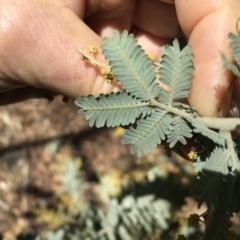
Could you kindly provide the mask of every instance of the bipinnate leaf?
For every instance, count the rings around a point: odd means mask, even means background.
[[[144,116],[151,113],[152,109],[148,107],[148,103],[143,102],[127,93],[122,92],[114,93],[107,95],[102,94],[96,98],[91,95],[87,96],[83,96],[75,100],[75,104],[82,108],[77,112],[80,114],[85,114],[85,118],[89,121],[90,126],[96,125],[96,127],[101,127],[105,125],[105,123],[107,127],[113,127],[121,125],[127,125],[135,122],[135,121],[140,115]]]
[[[170,88],[172,90],[168,91],[162,88],[159,95],[161,102],[167,105],[177,105],[177,103],[173,104],[174,100],[188,97],[192,83],[191,81],[192,73],[194,69],[192,60],[193,58],[193,54],[189,53],[192,46],[188,45],[182,50],[180,50],[179,42],[175,39],[172,46],[167,45],[163,47],[163,55],[161,60],[159,66],[160,81]]]
[[[164,46],[162,59],[156,65],[160,67],[157,74],[149,58],[138,44],[133,35],[125,31],[121,35],[115,30],[112,39],[104,38],[103,53],[108,61],[112,72],[123,88],[124,92],[101,95],[96,98],[92,95],[79,97],[75,102],[80,108],[79,113],[84,114],[89,121],[90,126],[96,125],[98,127],[106,126],[111,127],[122,125],[131,125],[123,136],[122,144],[131,144],[131,152],[136,153],[140,157],[143,153],[147,154],[164,141],[169,142],[169,147],[173,147],[179,142],[186,145],[187,139],[197,133],[197,142],[203,150],[196,153],[198,159],[194,164],[198,174],[196,185],[192,191],[198,198],[199,205],[206,203],[208,210],[213,213],[212,220],[206,224],[206,229],[202,240],[225,240],[227,231],[226,222],[234,211],[239,213],[240,207],[239,198],[240,184],[240,175],[239,146],[234,145],[231,131],[239,126],[239,122],[232,119],[223,119],[224,121],[208,118],[201,118],[193,108],[189,107],[186,103],[190,90],[192,73],[194,69],[192,60],[194,55],[190,51],[191,47],[188,45],[181,50],[177,40],[173,40],[173,46]],[[131,237],[130,227],[146,232],[153,232],[153,222],[164,226],[163,212],[158,212],[160,206],[156,204],[149,204],[149,199],[145,198],[138,201],[133,197],[129,197],[120,204],[115,204],[111,214],[106,215],[103,211],[98,213],[101,228],[111,228],[102,235],[101,239],[114,239],[117,232],[119,239]],[[236,62],[238,66],[229,61],[223,53],[222,57],[226,68],[230,69],[234,74],[240,78],[240,33],[237,22],[237,35],[230,33],[229,37],[231,41],[230,45]],[[166,86],[167,91],[156,83],[156,76],[160,76],[159,80]],[[120,228],[114,230],[120,222]]]
[[[166,136],[171,128],[171,116],[164,111],[159,109],[152,112],[151,116],[147,116],[139,120],[123,134],[123,138],[122,143],[125,144],[132,144],[131,153],[137,152],[137,155],[141,157],[142,153],[146,154],[153,150],[158,144],[161,144],[162,140],[166,140]]]
[[[125,90],[140,99],[145,100],[154,99],[160,91],[160,87],[156,82],[156,74],[153,66],[148,56],[144,52],[141,46],[137,45],[137,41],[132,34],[128,34],[128,31],[123,31],[122,35],[120,36],[119,32],[115,31],[113,33],[113,39],[104,38],[104,42],[105,42],[102,46],[103,53],[105,57],[109,62],[111,66],[111,71],[116,77],[120,85],[122,85]]]
[[[192,130],[189,126],[185,120],[178,116],[174,117],[173,116],[171,123],[172,128],[167,136],[168,138],[167,142],[169,143],[169,146],[170,148],[174,147],[177,142],[181,142],[184,146],[187,143],[186,138],[191,138],[192,136]]]

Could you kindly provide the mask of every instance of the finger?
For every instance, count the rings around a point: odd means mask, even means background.
[[[80,0],[82,1],[76,0],[64,0],[66,4],[79,18],[83,19],[85,11],[86,0]]]
[[[173,38],[181,38],[182,36],[178,22],[174,5],[171,5],[154,0],[148,1],[140,0],[134,6],[133,1],[125,1],[126,4],[122,4],[121,1],[115,1],[115,7],[109,13],[109,9],[100,8],[100,4],[97,4],[98,1],[90,1],[87,7],[99,12],[88,16],[85,21],[96,33],[102,37],[112,37],[112,31],[116,29],[121,32],[125,29],[133,33],[139,44],[143,47],[147,54],[151,54],[157,60],[161,55],[160,46],[171,43]],[[119,5],[116,7],[117,2]]]
[[[160,47],[167,44],[171,44],[173,38],[177,38],[181,39],[183,37],[181,31],[178,21],[174,5],[167,4],[163,2],[155,1],[157,0],[148,1],[140,0],[137,5],[134,16],[133,22],[135,27],[133,31],[134,35],[138,41],[140,45],[144,48],[147,53],[152,55],[156,60],[160,57],[162,53]]]
[[[130,30],[132,26],[132,16],[134,12],[134,1],[132,0],[131,1],[117,0],[110,4],[106,4],[107,0],[103,2],[99,1],[88,1],[87,3],[86,12],[87,16],[84,20],[87,25],[96,32],[99,36],[104,37],[112,37],[112,31],[117,30],[121,32],[124,30]]]
[[[180,0],[175,0],[175,3],[179,21],[182,28],[189,41],[192,46],[192,50],[195,56],[194,59],[195,69],[193,77],[193,84],[189,100],[190,104],[195,107],[200,114],[207,116],[217,116],[225,111],[221,107],[224,101],[228,101],[225,97],[227,96],[227,92],[231,91],[230,86],[234,77],[223,67],[223,63],[219,51],[223,51],[228,57],[232,59],[229,45],[228,32],[235,32],[235,26],[237,19],[239,16],[240,2],[237,0],[233,0],[226,2],[225,0],[215,1],[214,0],[210,1],[191,0],[183,2]]]
[[[112,30],[115,29],[122,31],[126,29],[130,31],[133,25],[138,28],[155,36],[169,39],[182,37],[180,28],[178,22],[174,5],[161,2],[157,0],[145,1],[147,0],[139,0],[136,5],[133,1],[116,1],[120,5],[114,8],[110,11],[103,8],[98,7],[98,12],[88,16],[85,21],[94,31],[102,37],[107,36],[111,36]],[[91,8],[96,8],[96,6],[91,6]],[[108,31],[108,34],[105,33]]]
[[[1,34],[0,43],[1,46],[0,59],[0,88],[6,88],[10,87],[4,85],[11,79],[20,85],[28,85],[40,88],[46,88],[55,92],[59,92],[74,98],[78,97],[81,94],[99,94],[99,92],[105,93],[115,89],[114,84],[108,84],[95,67],[81,60],[81,56],[75,51],[78,49],[87,50],[88,45],[94,45],[99,47],[102,42],[101,38],[87,27],[63,2],[57,1],[25,1],[22,3],[17,3],[12,5],[8,5],[8,1],[3,1],[8,7],[0,9],[0,22],[5,24]],[[103,56],[97,53],[96,58],[101,61],[104,61]]]
[[[174,4],[174,0],[158,0],[160,1],[171,4]]]
[[[155,36],[169,39],[178,38],[182,38],[182,33],[178,21],[176,13],[175,6],[171,4],[169,4],[155,0],[148,1],[144,0],[139,0],[135,10],[133,22],[135,26]]]

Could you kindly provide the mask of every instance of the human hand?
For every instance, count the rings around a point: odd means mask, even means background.
[[[159,46],[169,43],[175,38],[185,39],[192,45],[195,56],[194,60],[196,71],[194,72],[192,92],[189,98],[190,104],[196,108],[200,114],[207,116],[218,116],[220,108],[221,115],[225,114],[231,94],[231,85],[233,77],[223,66],[219,51],[223,51],[231,59],[228,36],[229,31],[235,32],[235,24],[239,14],[240,4],[239,0],[225,1],[217,1],[211,0],[204,2],[197,0],[184,1],[180,0],[175,0],[175,5],[166,3],[156,0],[107,0],[101,1],[51,0],[26,0],[22,2],[15,0],[2,0],[0,4],[0,24],[1,28],[0,47],[0,90],[2,91],[29,86],[48,89],[75,98],[82,94],[98,94],[117,90],[117,86],[107,83],[99,73],[96,68],[87,66],[76,51],[78,49],[86,50],[90,44],[99,47],[102,42],[101,38],[105,36],[111,37],[113,28],[121,31],[126,29],[134,33],[139,42],[148,53],[158,58],[161,54]],[[28,87],[15,92],[13,96],[9,93],[1,93],[1,97],[6,103],[6,97],[11,95],[10,101],[17,100],[16,96],[31,97],[32,88]],[[99,61],[104,61],[100,53],[96,57]],[[165,2],[171,2],[171,0],[165,0]]]

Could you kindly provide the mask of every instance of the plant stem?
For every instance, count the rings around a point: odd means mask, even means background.
[[[185,119],[190,123],[192,123],[197,120],[201,122],[206,126],[208,127],[208,128],[221,130],[226,131],[232,131],[240,129],[240,119],[236,118],[227,118],[207,117],[195,117],[188,113],[172,106],[166,105],[161,103],[154,99],[151,99],[151,104],[154,106],[156,106],[168,112],[170,112],[181,117]]]
[[[103,69],[107,68],[106,67],[106,65],[98,61],[93,57],[90,55],[85,53],[81,50],[77,50],[77,52],[83,56],[87,60],[92,64],[98,66]]]

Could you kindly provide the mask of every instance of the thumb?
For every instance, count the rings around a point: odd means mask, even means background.
[[[39,0],[35,1],[28,0],[21,2],[8,0],[1,3],[0,14],[0,20],[1,32],[0,43],[1,47],[0,54],[0,90],[3,91],[30,85],[37,88],[46,88],[53,91],[59,92],[65,95],[75,98],[82,94],[97,94],[100,92],[108,92],[113,90],[114,86],[106,82],[95,67],[81,60],[81,56],[77,52],[78,48],[86,52],[89,45],[94,45],[99,47],[102,42],[101,38],[85,25],[83,21],[61,0],[49,1],[43,1]],[[99,52],[95,57],[100,61],[104,61],[102,56]]]
[[[222,58],[221,60],[220,52],[224,52],[228,58],[233,59],[229,45],[228,32],[235,32],[236,22],[239,16],[240,1],[236,0],[229,1],[221,0],[217,1],[213,0],[206,1],[196,0],[183,1],[179,0],[175,0],[176,8],[180,24],[189,42],[192,46],[192,50],[195,56],[194,59],[195,69],[193,77],[193,83],[191,92],[189,99],[191,106],[195,107],[200,114],[206,116],[222,116],[226,110],[231,94],[231,86],[233,78],[232,74],[224,68]]]

